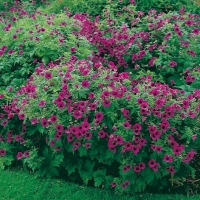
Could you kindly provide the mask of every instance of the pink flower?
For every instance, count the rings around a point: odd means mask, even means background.
[[[103,130],[101,130],[98,132],[98,136],[101,138],[105,138],[106,134]]]
[[[198,28],[194,28],[192,31],[193,34],[198,35],[200,31]]]
[[[111,182],[110,184],[112,188],[116,187],[117,185],[115,182]]]
[[[17,159],[20,160],[22,158],[23,154],[22,152],[18,152],[17,155]]]
[[[82,118],[82,112],[78,111],[80,110],[76,110],[73,112],[73,116],[75,119],[79,119]]]
[[[123,127],[127,129],[130,129],[131,128],[131,124],[127,121],[128,122],[123,122]]]
[[[71,134],[70,133],[67,137],[67,141],[70,142],[74,141],[73,140],[73,135]]]
[[[55,141],[53,140],[51,140],[49,144],[51,147],[55,145]]]
[[[187,100],[183,100],[182,103],[182,107],[183,109],[187,109],[189,106],[189,101]]]
[[[173,174],[177,171],[174,170],[174,166],[170,166],[165,169],[170,173]]]
[[[142,128],[141,124],[137,123],[133,125],[133,130],[140,130],[138,131],[142,130]]]
[[[85,144],[85,148],[88,149],[89,149],[89,148],[91,145],[91,143],[86,142]]]
[[[106,99],[103,101],[103,106],[105,107],[109,107],[111,103],[110,100]]]
[[[50,121],[53,123],[55,123],[57,120],[57,116],[53,115],[50,117]]]
[[[4,149],[0,149],[0,156],[5,156],[6,154],[6,150]]]
[[[29,152],[27,151],[24,152],[24,157],[29,157]]]
[[[82,125],[82,129],[85,131],[89,130],[90,128],[90,124],[88,122],[84,122]]]
[[[123,138],[121,136],[117,136],[116,138],[117,144],[122,145],[123,143]]]
[[[59,101],[57,105],[59,109],[64,109],[65,108],[65,104],[62,100],[60,103]]]
[[[45,78],[49,80],[50,79],[52,78],[52,74],[50,72],[46,72],[45,74]]]
[[[196,140],[197,136],[197,134],[195,134],[192,136],[192,140]]]
[[[142,170],[141,169],[140,167],[136,165],[135,167],[134,165],[134,172],[138,173]]]
[[[101,120],[105,117],[104,116],[102,112],[97,112],[95,115],[97,120],[99,121],[103,121]]]
[[[182,151],[182,149],[180,148],[181,147],[175,146],[173,148],[173,153],[176,155],[180,155]]]
[[[56,129],[58,132],[62,132],[64,128],[63,125],[59,124],[56,125]]]
[[[97,103],[90,103],[89,106],[90,111],[91,110],[95,110],[97,107]]]
[[[173,161],[173,156],[171,156],[167,154],[165,156],[164,154],[163,161],[170,163]]]
[[[8,119],[7,121],[6,119],[2,121],[1,125],[5,127],[7,125],[8,121]]]
[[[95,97],[95,94],[91,92],[89,94],[89,98],[92,99]]]
[[[145,163],[144,162],[140,162],[138,165],[140,169],[140,170],[144,170],[145,168]]]
[[[159,153],[162,151],[162,146],[155,146],[155,150]]]
[[[49,125],[48,121],[44,118],[42,118],[42,120],[41,124],[43,127],[47,127]]]
[[[86,140],[90,140],[92,136],[92,133],[91,132],[87,132],[84,136],[84,137]]]
[[[73,149],[71,150],[75,151],[80,147],[81,143],[76,141],[74,142],[73,142],[72,146],[73,144]]]
[[[177,64],[175,61],[170,61],[169,65],[170,67],[174,67],[178,65]]]
[[[132,145],[132,153],[133,151],[134,155],[137,155],[139,153],[140,147],[136,145]]]
[[[70,51],[74,53],[75,51],[76,53],[76,48],[74,47],[72,47],[71,46]]]
[[[150,159],[152,160],[149,160],[148,164],[150,168],[153,168],[157,166],[157,164],[155,160],[154,159]]]
[[[43,100],[41,100],[39,104],[37,105],[41,107],[45,105],[47,103]]]
[[[90,85],[89,81],[87,80],[83,80],[81,84],[83,88],[88,88]]]
[[[152,68],[154,66],[154,62],[156,59],[156,57],[152,57],[149,62],[149,64]]]

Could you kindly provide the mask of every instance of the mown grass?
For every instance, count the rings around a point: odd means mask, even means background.
[[[184,200],[188,199],[195,200],[199,200],[200,196],[187,197],[179,194],[172,195],[150,194],[144,194],[132,196],[126,195],[118,195],[111,191],[81,186],[70,183],[60,180],[56,179],[36,178],[33,174],[29,174],[22,171],[12,171],[7,170],[3,171],[0,171],[0,200],[60,200],[140,200],[138,199],[145,200]]]

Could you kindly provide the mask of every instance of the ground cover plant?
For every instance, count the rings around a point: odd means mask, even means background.
[[[104,18],[97,16],[93,19],[87,14],[77,13],[73,15],[67,11],[58,15],[43,13],[37,10],[34,14],[17,9],[18,17],[10,16],[1,20],[1,58],[0,100],[1,106],[0,167],[21,165],[40,176],[55,177],[59,176],[82,184],[115,190],[116,192],[132,194],[143,191],[151,185],[162,189],[179,180],[188,180],[189,176],[195,177],[196,170],[191,166],[191,162],[199,150],[199,111],[200,105],[199,64],[199,15],[189,13],[183,8],[176,12],[159,13],[155,10],[150,10],[146,15],[143,11],[138,11],[134,1],[123,8],[116,6],[124,1],[105,5]]]

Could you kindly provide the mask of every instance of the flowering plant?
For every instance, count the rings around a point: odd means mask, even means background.
[[[29,167],[43,175],[48,175],[49,171],[43,168],[49,163],[49,169],[54,175],[58,175],[58,170],[61,165],[68,171],[68,175],[74,174],[74,178],[81,177],[84,183],[94,179],[94,186],[113,187],[120,191],[131,192],[142,191],[148,185],[156,184],[162,177],[162,183],[166,185],[168,175],[181,176],[186,173],[195,174],[189,163],[195,155],[197,146],[194,140],[198,137],[199,125],[200,90],[196,90],[186,97],[182,94],[182,90],[172,89],[166,84],[156,83],[152,81],[151,75],[143,76],[133,80],[128,72],[117,73],[115,64],[111,63],[109,68],[103,66],[99,62],[94,65],[86,60],[68,61],[65,65],[58,65],[45,68],[37,68],[26,84],[17,93],[17,97],[13,99],[12,110],[16,111],[19,118],[23,117],[25,124],[29,119],[41,133],[40,140],[41,145],[37,150],[33,148],[29,150],[29,158],[24,156],[23,160]],[[27,141],[36,134],[33,130],[32,134],[20,136]],[[16,155],[19,160],[23,157],[22,151]],[[94,167],[101,163],[101,169]],[[109,169],[111,165],[114,173]],[[50,154],[50,159],[45,157]],[[86,159],[87,163],[82,162]]]
[[[0,33],[3,41],[0,52],[1,70],[0,75],[0,103],[3,110],[0,114],[0,121],[2,126],[0,132],[0,169],[16,161],[36,172],[41,176],[58,176],[62,173],[72,180],[80,180],[86,184],[93,182],[96,187],[115,188],[116,191],[133,193],[143,191],[147,186],[168,184],[169,177],[174,178],[184,177],[190,173],[193,177],[195,172],[190,163],[199,148],[199,110],[200,106],[199,73],[198,47],[199,37],[199,28],[198,15],[185,13],[183,8],[177,13],[157,14],[155,10],[149,10],[148,15],[136,10],[133,0],[131,5],[123,8],[118,13],[110,4],[106,7],[103,21],[98,15],[93,22],[86,14],[75,14],[72,19],[69,12],[57,15],[51,14],[43,14],[38,11],[29,18],[27,13],[22,10],[21,14],[27,17],[21,19],[11,18],[13,25],[7,21],[1,20],[1,25],[3,29]],[[34,31],[30,30],[30,26],[34,27]],[[35,25],[36,19],[40,21]]]
[[[195,76],[185,76],[185,71],[194,69],[199,67],[200,63],[198,58],[200,53],[198,46],[200,35],[199,28],[199,16],[195,14],[186,13],[184,8],[180,9],[178,13],[159,13],[155,10],[149,10],[148,15],[144,15],[144,12],[136,11],[134,5],[126,6],[117,13],[113,4],[106,6],[104,14],[104,18],[97,17],[94,22],[87,18],[77,18],[81,23],[81,29],[78,35],[84,35],[88,40],[92,44],[97,48],[93,55],[93,61],[99,61],[106,65],[110,61],[114,62],[120,72],[128,71],[129,72],[133,72],[132,77],[143,69],[155,72],[160,82],[167,83],[172,87],[179,88],[183,87],[188,88],[184,85],[189,85],[193,82],[197,82]],[[191,87],[190,91],[196,88]]]

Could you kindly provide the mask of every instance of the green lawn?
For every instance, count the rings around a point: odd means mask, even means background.
[[[189,198],[185,196],[176,194],[177,195],[146,194],[133,196],[123,195],[124,196],[117,195],[113,192],[107,190],[97,189],[86,187],[81,186],[66,182],[56,179],[44,179],[46,178],[41,179],[37,178],[32,174],[28,174],[24,172],[20,171],[11,171],[5,170],[7,171],[0,171],[0,200],[60,200],[140,200],[138,199],[145,200],[187,200],[185,199],[199,200],[200,196],[195,196]]]

